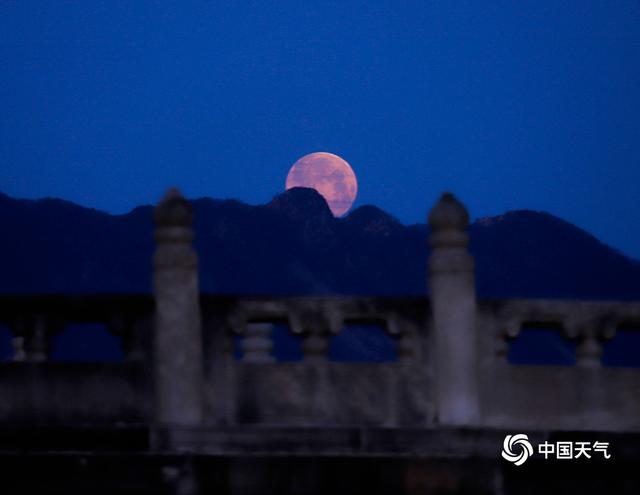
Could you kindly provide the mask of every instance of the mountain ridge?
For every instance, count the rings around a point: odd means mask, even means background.
[[[194,209],[195,246],[200,256],[200,281],[203,292],[231,294],[348,294],[410,296],[426,294],[427,236],[430,228],[425,224],[405,225],[375,205],[361,205],[343,218],[333,218],[325,200],[313,189],[295,188],[275,196],[268,204],[250,205],[234,199],[197,198],[191,201]],[[152,205],[140,205],[123,214],[114,215],[56,198],[34,200],[16,199],[0,192],[0,229],[8,234],[0,247],[0,293],[50,293],[151,292],[153,237]],[[470,249],[476,260],[477,286],[480,298],[536,297],[639,300],[640,296],[640,263],[605,244],[586,231],[549,213],[523,209],[492,217],[479,218],[470,225]]]

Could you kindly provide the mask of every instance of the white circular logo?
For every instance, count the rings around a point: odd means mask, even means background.
[[[514,435],[507,435],[504,440],[503,444],[502,457],[506,460],[513,463],[517,466],[522,465],[533,453],[533,448],[531,443],[530,443],[526,434],[518,434]],[[519,451],[516,455],[514,448]]]

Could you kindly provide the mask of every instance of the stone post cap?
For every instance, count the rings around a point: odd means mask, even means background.
[[[183,226],[188,226],[192,224],[193,218],[193,214],[191,205],[183,196],[177,188],[173,187],[168,189],[161,201],[156,207],[154,216],[156,225],[160,227]]]
[[[428,222],[433,232],[448,230],[456,230],[465,231],[469,224],[469,216],[467,211],[463,204],[450,192],[445,192],[430,212],[428,216]]]

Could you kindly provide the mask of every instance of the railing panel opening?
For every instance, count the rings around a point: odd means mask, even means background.
[[[392,362],[397,360],[397,344],[387,331],[385,322],[378,320],[347,320],[338,335],[330,337],[329,348],[329,360],[339,362],[366,362],[371,363]]]
[[[302,338],[291,331],[289,324],[285,321],[280,321],[273,324],[272,336],[273,342],[273,355],[277,362],[298,362],[303,359]]]
[[[120,362],[124,360],[121,338],[113,335],[107,330],[107,325],[99,323],[68,324],[61,334],[53,337],[51,356],[51,361],[82,362]]]
[[[567,338],[563,334],[561,326],[557,324],[543,323],[524,323],[517,337],[509,339],[507,357],[509,363],[515,365],[548,365],[571,366],[576,364],[576,342]]]
[[[0,324],[0,361],[9,361],[13,359],[14,353],[12,342],[13,338],[13,335],[7,326]]]
[[[617,330],[614,338],[603,343],[602,364],[609,367],[627,367],[640,368],[640,325],[636,326],[620,326]]]

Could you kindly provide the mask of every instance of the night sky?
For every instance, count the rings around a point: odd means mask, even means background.
[[[19,197],[55,196],[119,214],[141,203],[155,203],[169,185],[178,185],[188,197],[236,198],[256,205],[282,191],[289,167],[301,156],[318,150],[339,154],[351,164],[359,179],[358,205],[373,203],[408,223],[421,222],[442,190],[451,189],[468,205],[474,218],[523,208],[548,211],[574,223],[626,253],[640,258],[640,1],[616,1],[406,2],[200,1],[159,2],[123,1],[34,2],[5,0],[0,3],[0,191]]]

